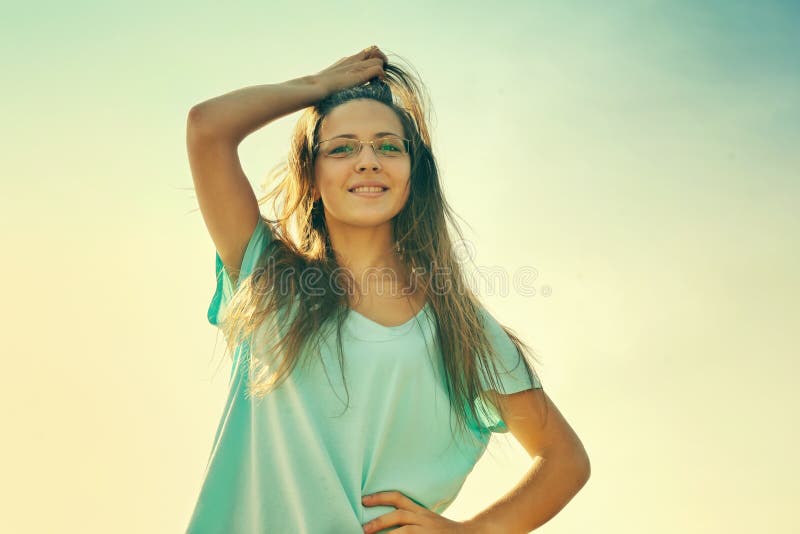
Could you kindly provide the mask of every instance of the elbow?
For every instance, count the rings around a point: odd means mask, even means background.
[[[204,124],[203,113],[201,105],[198,104],[192,107],[189,111],[187,115],[186,127],[187,131],[187,138],[191,140],[201,138],[206,135],[208,129]]]
[[[589,480],[591,473],[591,463],[588,455],[585,450],[582,448],[577,454],[575,461],[578,479],[581,487],[583,487]]]
[[[587,463],[584,472],[583,482],[582,486],[586,484],[588,481],[590,477],[591,473],[591,468],[590,464],[587,459]]]
[[[539,455],[547,462],[554,462],[558,465],[557,469],[563,473],[565,477],[578,492],[589,480],[591,473],[591,463],[588,455],[582,446],[565,448],[558,452]]]
[[[208,113],[205,103],[198,103],[191,107],[188,113],[187,118],[187,124],[195,126],[207,123]]]
[[[230,145],[236,146],[241,142],[241,138],[230,135],[229,136],[209,114],[208,109],[202,103],[194,106],[190,109],[187,116],[186,130],[187,144],[192,145],[199,144],[204,145],[208,143],[226,143]]]
[[[582,445],[570,448],[563,454],[565,469],[570,473],[570,477],[579,488],[583,487],[589,480],[591,473],[591,465],[589,457]]]

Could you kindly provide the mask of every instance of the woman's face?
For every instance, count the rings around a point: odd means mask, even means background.
[[[362,227],[371,227],[387,223],[401,211],[409,196],[411,163],[409,154],[397,157],[377,156],[367,141],[374,139],[378,132],[388,132],[405,138],[402,123],[391,108],[377,101],[369,99],[358,99],[336,106],[322,121],[319,132],[319,140],[323,141],[351,133],[365,143],[357,155],[340,159],[327,157],[318,151],[314,166],[314,199],[322,198],[327,225],[340,224]],[[358,183],[365,180],[376,181],[389,189],[376,196],[362,196],[348,190]]]

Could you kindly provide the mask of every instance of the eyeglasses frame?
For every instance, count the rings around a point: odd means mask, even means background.
[[[405,142],[404,143],[405,153],[402,155],[408,155],[410,151],[411,140],[395,135],[390,136],[383,136],[379,138],[368,141],[364,141],[347,137],[338,136],[318,142],[313,148],[313,154],[317,156],[319,147],[321,144],[326,142],[341,138],[359,142],[359,147],[357,151],[341,158],[337,158],[332,156],[325,156],[334,159],[349,159],[358,156],[363,149],[363,144],[368,143],[371,145],[373,152],[377,157],[386,158],[392,158],[392,156],[386,156],[378,153],[375,147],[374,141],[389,138],[398,138]]]

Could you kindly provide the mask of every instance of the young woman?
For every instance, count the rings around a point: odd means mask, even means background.
[[[523,353],[527,346],[492,317],[470,290],[456,256],[446,221],[461,235],[443,195],[426,123],[421,86],[407,70],[391,63],[377,47],[370,47],[315,74],[279,84],[247,87],[196,105],[189,114],[187,132],[189,159],[201,212],[216,249],[217,284],[207,319],[223,331],[232,360],[229,396],[215,437],[200,494],[187,531],[191,533],[249,533],[464,532],[529,532],[557,513],[589,478],[589,463],[582,444],[547,396]],[[463,523],[441,517],[485,450],[492,432],[512,432],[537,463],[513,494]],[[291,141],[287,166],[275,172],[275,187],[258,200],[241,168],[236,149],[243,138],[268,123],[303,108]],[[271,199],[275,218],[263,217],[259,205]]]

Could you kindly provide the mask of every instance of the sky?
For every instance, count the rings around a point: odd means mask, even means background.
[[[591,459],[592,478],[561,512],[536,531],[548,534],[790,533],[798,527],[791,510],[800,498],[798,395],[800,152],[800,5],[795,2],[643,1],[620,2],[238,2],[38,2],[6,8],[0,34],[4,131],[0,229],[7,257],[3,267],[6,370],[0,379],[5,425],[0,454],[0,532],[183,532],[194,504],[226,393],[228,368],[221,359],[223,339],[205,318],[214,287],[214,249],[195,201],[185,145],[186,116],[193,104],[241,87],[280,82],[315,73],[371,44],[415,67],[430,94],[432,138],[446,197],[461,218],[477,265],[535,273],[535,294],[479,288],[479,295],[496,317],[535,349],[541,363],[534,364],[548,393],[580,438]],[[532,462],[513,437],[497,435],[444,516],[457,520],[472,517],[517,484]],[[298,111],[250,135],[239,147],[242,166],[255,189],[285,154]]]

